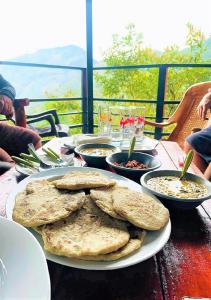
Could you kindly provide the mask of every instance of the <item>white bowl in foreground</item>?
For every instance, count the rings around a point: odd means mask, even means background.
[[[33,299],[46,300],[50,300],[50,280],[45,256],[41,247],[32,234],[22,226],[14,222],[0,216],[0,299],[3,300],[17,299],[26,300]]]

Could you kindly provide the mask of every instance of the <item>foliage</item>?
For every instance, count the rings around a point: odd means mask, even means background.
[[[205,38],[201,31],[197,29],[189,23],[187,25],[186,49],[182,52],[177,45],[172,45],[168,47],[161,53],[144,46],[142,35],[136,32],[134,24],[130,24],[127,28],[126,35],[122,36],[116,35],[113,36],[113,46],[104,53],[104,61],[107,66],[116,66],[158,64],[181,64],[190,63],[194,64],[208,62],[203,59],[207,49],[204,43]],[[96,72],[95,77],[96,83],[101,86],[103,97],[130,99],[157,99],[158,75],[158,68],[145,68],[147,69],[113,70],[106,70],[103,72]],[[207,80],[210,76],[211,72],[204,68],[169,68],[168,73],[168,81],[166,95],[166,99],[171,100],[177,100],[181,98],[185,90],[192,84],[201,81]],[[148,104],[147,111],[147,115],[151,116],[155,115],[155,108]],[[165,109],[165,114],[169,115],[175,107],[175,105],[170,105]]]
[[[46,101],[45,103],[45,107],[47,110],[50,109],[56,109],[58,113],[59,114],[71,112],[79,112],[80,110],[80,105],[77,101],[69,100],[63,101],[65,100],[56,100],[54,101]],[[60,123],[63,123],[69,125],[81,124],[82,120],[81,115],[75,114],[73,115],[61,115],[60,118]],[[52,99],[55,98],[68,98],[73,97],[75,96],[71,89],[69,89],[64,92],[62,96],[58,93],[60,92],[54,93],[52,94],[47,91],[45,92],[46,98]],[[74,130],[75,133],[78,130]],[[73,130],[70,131],[73,132]]]
[[[207,48],[203,33],[188,22],[187,26],[186,47],[183,51],[177,45],[171,45],[165,48],[163,52],[159,52],[145,46],[142,33],[136,33],[136,29],[133,24],[129,24],[126,29],[126,34],[122,36],[117,34],[113,35],[113,46],[104,52],[103,59],[105,66],[126,66],[145,65],[147,67],[141,69],[135,68],[98,71],[94,73],[94,90],[98,97],[109,98],[129,99],[156,100],[157,96],[159,68],[149,68],[147,65],[156,64],[185,64],[210,63],[205,59]],[[168,72],[168,77],[166,93],[166,99],[171,100],[177,100],[181,98],[185,90],[191,85],[197,82],[209,80],[211,72],[208,68],[184,68],[180,67],[174,68],[169,67]],[[55,108],[61,113],[72,111],[77,111],[81,110],[79,102],[73,101],[46,102],[46,108]],[[82,122],[80,114],[71,116],[62,117],[62,121],[68,124],[77,124]],[[154,118],[156,109],[155,105],[149,104],[146,107],[146,114]],[[168,117],[175,110],[176,105],[165,105],[164,117]],[[46,93],[47,98],[54,98],[61,97],[59,93]],[[74,97],[73,92],[69,89],[61,96],[64,97]],[[99,103],[95,102],[94,111]],[[128,101],[125,105],[132,105]],[[112,105],[120,105],[117,102]],[[95,114],[95,122],[98,121]]]

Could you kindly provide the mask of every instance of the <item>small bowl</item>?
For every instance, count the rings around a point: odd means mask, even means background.
[[[106,167],[107,163],[106,162],[106,156],[108,155],[101,156],[103,155],[91,155],[83,153],[82,151],[86,149],[93,148],[105,148],[113,150],[113,152],[117,152],[121,150],[117,147],[110,144],[103,144],[91,143],[89,144],[84,144],[77,146],[74,150],[77,154],[81,156],[87,164],[87,165],[92,167],[101,168]]]
[[[130,160],[135,160],[148,166],[148,168],[144,169],[135,169],[118,166],[115,165],[114,162],[121,163],[127,161],[128,153],[124,152],[118,152],[120,153],[116,153],[109,155],[106,159],[106,160],[109,165],[116,173],[128,178],[132,179],[132,180],[140,182],[140,177],[145,173],[156,169],[160,167],[161,166],[161,162],[156,158],[151,155],[145,153],[137,152],[132,153],[131,156]]]
[[[175,170],[155,170],[157,171],[152,171],[142,176],[141,181],[142,186],[155,195],[159,197],[159,198],[163,203],[166,206],[170,208],[185,209],[192,209],[196,207],[202,203],[204,201],[210,198],[211,198],[211,183],[207,180],[201,177],[191,173],[186,173],[185,177],[191,180],[204,185],[207,187],[208,193],[206,196],[199,198],[194,198],[188,199],[180,198],[172,196],[169,196],[156,191],[149,187],[147,183],[149,179],[156,177],[167,176],[174,176],[178,177],[181,175],[181,171]]]

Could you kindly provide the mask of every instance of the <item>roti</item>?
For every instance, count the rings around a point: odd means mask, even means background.
[[[109,178],[98,172],[92,172],[72,172],[67,174],[62,178],[58,180],[53,181],[54,185],[59,189],[77,190],[82,189],[90,188],[105,187],[114,186],[117,182]]]
[[[96,204],[96,205],[106,213],[114,218],[122,220],[126,220],[124,218],[117,214],[113,207],[113,201],[112,194],[117,187],[115,185],[114,187],[102,188],[95,189],[91,189],[90,194],[91,198]]]
[[[42,234],[45,250],[57,255],[63,255],[69,257],[74,257],[78,258],[82,256],[94,256],[109,253],[117,250],[127,244],[129,240],[129,234],[126,225],[121,221],[112,218],[99,209],[91,199],[87,196],[84,206],[80,209],[65,219],[49,225],[45,225],[42,230]]]
[[[55,186],[46,180],[40,180],[29,183],[24,191],[16,195],[16,200],[13,212],[13,220],[21,224],[26,227],[36,227],[45,224],[51,223],[56,221],[67,217],[73,212],[78,209],[83,205],[85,198],[85,193],[81,191],[77,192],[61,191],[55,188]]]
[[[165,226],[169,219],[169,212],[167,208],[166,208],[159,202],[147,194],[140,192],[135,191],[128,189],[123,189],[119,187],[112,193],[114,210],[120,215],[134,225],[140,228],[151,230],[158,230]]]

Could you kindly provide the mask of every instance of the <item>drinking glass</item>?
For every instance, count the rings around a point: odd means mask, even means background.
[[[122,140],[122,130],[120,126],[121,115],[120,114],[120,106],[110,106],[111,118],[111,135],[112,139],[114,142],[118,142]]]
[[[98,131],[99,135],[104,136],[110,136],[111,130],[111,112],[109,106],[104,104],[102,104],[98,106]]]
[[[131,127],[131,133],[132,131],[134,136],[135,134],[137,142],[138,141],[142,141],[144,137],[144,125],[145,119],[146,107],[144,106],[133,106],[135,107],[130,107],[130,111]]]
[[[120,126],[122,133],[123,140],[130,140],[131,138],[131,133],[132,135],[131,128],[131,115],[130,108],[128,107],[120,107]]]

